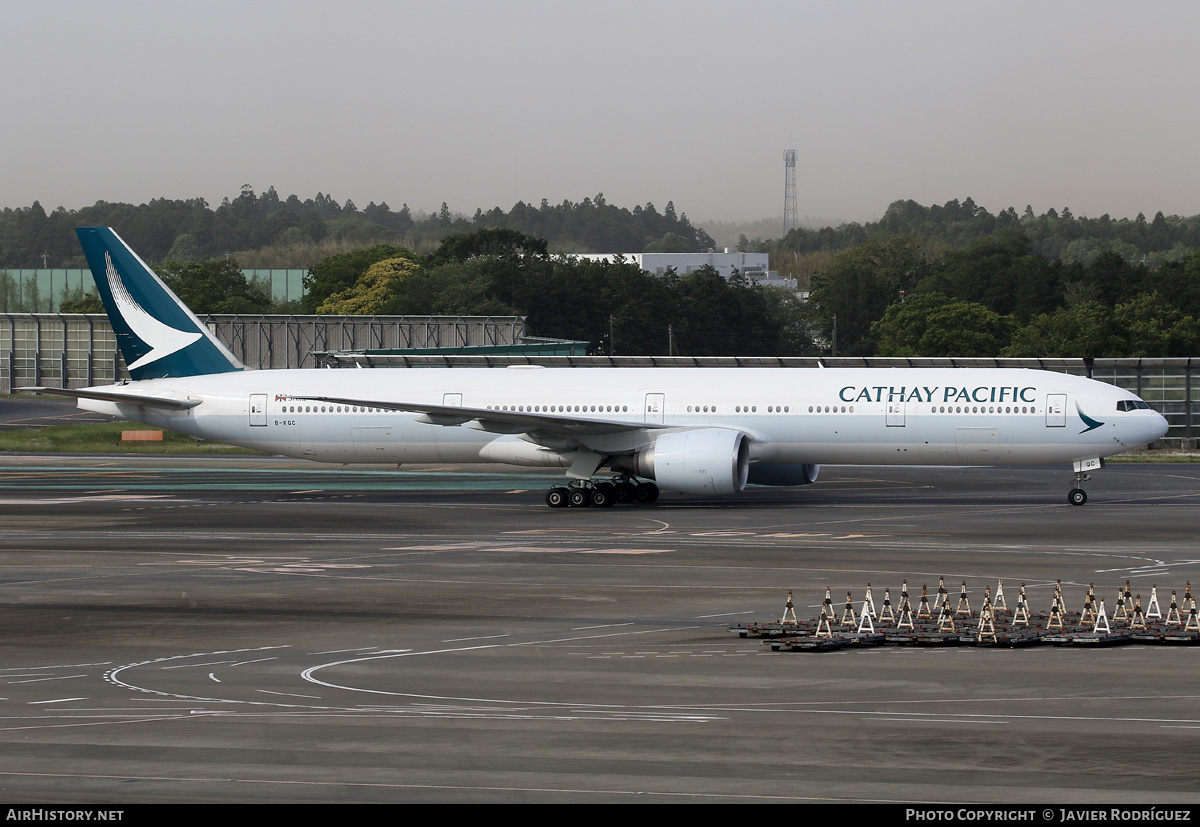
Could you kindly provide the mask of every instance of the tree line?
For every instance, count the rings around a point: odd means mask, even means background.
[[[1166,216],[1160,211],[1149,221],[1142,213],[1134,218],[1115,219],[1107,214],[1094,218],[1074,215],[1068,207],[1036,215],[1029,204],[1020,215],[1012,206],[994,215],[969,198],[925,206],[909,199],[891,203],[879,221],[863,223],[852,222],[833,227],[794,229],[777,239],[739,239],[739,250],[770,253],[772,266],[806,286],[813,273],[828,266],[834,255],[865,243],[903,236],[919,240],[930,257],[962,248],[1007,230],[1020,230],[1028,241],[1030,253],[1051,261],[1091,265],[1100,254],[1115,252],[1128,261],[1143,263],[1152,268],[1171,261],[1178,262],[1200,248],[1200,216]]]
[[[819,339],[842,355],[923,356],[1088,357],[1110,356],[1175,357],[1200,353],[1200,252],[1153,266],[1143,261],[1131,262],[1114,250],[1100,253],[1089,262],[1050,260],[1034,253],[1029,239],[1021,227],[1008,227],[958,250],[931,254],[918,236],[901,236],[867,241],[835,255],[828,267],[813,276],[808,311]]]
[[[425,255],[434,251],[444,238],[486,228],[506,228],[545,239],[553,251],[608,253],[651,251],[674,252],[702,251],[713,247],[713,240],[670,203],[661,212],[651,203],[629,209],[609,204],[602,195],[553,205],[544,199],[536,206],[519,201],[510,209],[476,210],[472,218],[454,214],[444,202],[437,212],[413,214],[405,203],[397,212],[384,203],[359,209],[351,199],[341,203],[324,193],[302,201],[294,194],[282,199],[273,187],[259,195],[247,184],[235,198],[226,198],[214,209],[202,198],[182,200],[154,199],[141,205],[102,202],[75,211],[58,208],[48,213],[36,200],[31,207],[0,210],[0,267],[31,268],[46,266],[61,268],[86,267],[73,229],[78,226],[111,226],[147,261],[199,262],[219,257],[235,257],[248,267],[308,267],[330,254],[382,243],[398,244]]]
[[[774,267],[791,255],[811,263],[806,303],[786,291],[753,286],[740,276],[726,281],[709,269],[654,278],[629,262],[589,262],[560,254],[584,249],[688,251],[712,242],[670,204],[661,214],[651,204],[629,210],[609,205],[601,195],[580,202],[477,211],[473,219],[452,215],[444,205],[437,215],[417,216],[373,203],[363,210],[321,194],[305,201],[246,189],[214,210],[198,202],[156,201],[140,206],[99,204],[82,211],[5,210],[0,216],[0,243],[7,245],[16,225],[42,226],[30,237],[49,241],[80,223],[112,224],[148,260],[165,261],[159,272],[190,307],[202,313],[304,312],[309,313],[524,315],[533,334],[590,341],[598,353],[710,355],[799,355],[819,352],[868,356],[1181,356],[1197,354],[1200,340],[1200,217],[1083,218],[1062,210],[989,213],[969,199],[925,207],[910,201],[894,202],[879,222],[791,232],[782,238],[740,245],[770,251]],[[242,278],[237,259],[212,250],[303,236],[310,239],[342,232],[343,248],[329,249],[309,266],[304,298],[285,306],[273,304],[265,288]],[[97,309],[94,297],[77,296],[64,310]]]

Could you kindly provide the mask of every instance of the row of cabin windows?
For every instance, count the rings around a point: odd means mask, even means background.
[[[628,406],[600,405],[553,406],[555,405],[541,406],[535,405],[531,406],[525,405],[520,406],[502,405],[488,405],[485,409],[492,410],[518,412],[553,413],[566,413],[579,412],[583,413],[598,412],[628,412]]]
[[[1029,406],[931,406],[931,413],[1007,413],[1011,414],[1020,413],[1036,414],[1036,408]],[[853,413],[855,409],[853,405],[849,406],[809,406],[809,413]]]
[[[988,413],[1037,414],[1036,408],[1029,406],[1018,407],[1014,406],[932,406],[931,411],[935,413]]]
[[[284,405],[281,409],[281,413],[329,413],[338,412],[336,413],[384,412],[384,409],[371,407],[349,406],[315,406]]]
[[[490,406],[486,409],[520,412],[565,413],[580,412],[623,413],[628,412],[628,406],[599,405],[567,406]],[[1036,414],[1036,408],[1024,406],[931,406],[932,413],[1007,413]],[[285,406],[281,407],[283,413],[314,413],[318,412],[357,413],[363,412],[380,413],[385,409],[354,406]],[[808,406],[809,413],[854,413],[854,406],[818,406]],[[717,406],[688,405],[686,410],[690,413],[717,413]],[[773,406],[767,406],[767,413],[790,413],[790,406]],[[735,406],[735,413],[757,412],[757,406]],[[1118,402],[1118,410],[1133,410],[1136,403]],[[1150,407],[1143,402],[1141,406]],[[1130,407],[1121,407],[1124,403]]]

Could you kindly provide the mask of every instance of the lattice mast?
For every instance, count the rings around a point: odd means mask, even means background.
[[[785,185],[784,224],[783,231],[785,236],[790,230],[798,228],[798,206],[795,174],[796,170],[796,149],[790,149],[785,152]]]

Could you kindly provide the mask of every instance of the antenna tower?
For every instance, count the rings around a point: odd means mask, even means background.
[[[798,209],[795,173],[796,161],[796,149],[785,150],[785,188],[784,211],[784,225],[783,230],[785,236],[790,230],[798,228]]]

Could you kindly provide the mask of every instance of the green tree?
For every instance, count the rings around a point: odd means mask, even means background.
[[[328,299],[334,295],[352,288],[371,265],[387,259],[406,258],[415,261],[416,257],[404,247],[386,244],[381,244],[328,257],[312,267],[304,279],[306,291],[302,304],[305,313],[313,313]]]
[[[204,258],[196,238],[192,233],[181,233],[175,240],[165,258],[170,261],[181,262],[191,262],[200,260]]]
[[[647,252],[672,253],[679,253],[692,252],[693,245],[689,240],[675,233],[668,233],[660,239],[656,241],[652,241],[644,245],[642,251]]]
[[[64,288],[59,303],[59,311],[63,313],[105,313],[103,303],[94,287],[85,292],[82,285],[74,289]]]
[[[1086,279],[1096,288],[1098,300],[1107,306],[1111,307],[1132,297],[1142,279],[1143,268],[1131,266],[1120,253],[1110,250],[1098,254],[1086,271]]]
[[[1113,311],[1097,302],[1084,302],[1071,307],[1061,308],[1050,314],[1041,314],[1014,334],[1011,344],[1001,352],[1001,356],[1016,357],[1094,358],[1119,354],[1124,347],[1114,327]]]
[[[427,263],[433,265],[454,261],[460,262],[471,258],[495,256],[499,257],[520,256],[533,256],[545,259],[548,255],[546,241],[511,229],[503,228],[485,228],[468,233],[448,236],[443,239],[438,249],[428,258]]]
[[[827,269],[813,275],[810,297],[813,316],[825,336],[832,337],[833,323],[836,315],[839,353],[852,355],[873,355],[877,349],[871,334],[871,325],[880,319],[902,290],[909,290],[930,271],[921,246],[916,239],[898,236],[884,241],[870,241],[839,254]]]
[[[938,292],[950,297],[984,305],[1001,315],[1013,314],[1026,321],[1038,313],[1051,312],[1061,304],[1061,288],[1059,284],[1059,271],[1043,258],[1031,254],[1028,238],[1019,226],[1011,226],[970,244],[962,250],[948,252],[916,289],[920,292]]]
[[[376,262],[350,287],[326,299],[317,309],[317,314],[334,315],[377,315],[387,313],[398,292],[403,289],[403,282],[414,274],[420,267],[408,258],[391,258]]]
[[[1114,327],[1122,343],[1121,351],[1107,355],[1138,357],[1170,357],[1193,356],[1200,350],[1200,325],[1195,318],[1184,313],[1155,292],[1150,294],[1143,294],[1117,306],[1113,314]]]
[[[248,280],[232,257],[201,262],[165,262],[157,272],[169,288],[196,314],[265,314],[271,306],[271,296],[266,285]]]
[[[1179,260],[1167,262],[1160,267],[1145,274],[1141,286],[1142,292],[1156,292],[1171,305],[1187,315],[1200,318],[1200,252],[1195,252]]]
[[[951,356],[976,357],[995,357],[1008,345],[1016,325],[1011,317],[998,314],[981,304],[951,299],[937,292],[910,297],[889,307],[881,320],[871,327],[882,356],[942,357]]]

